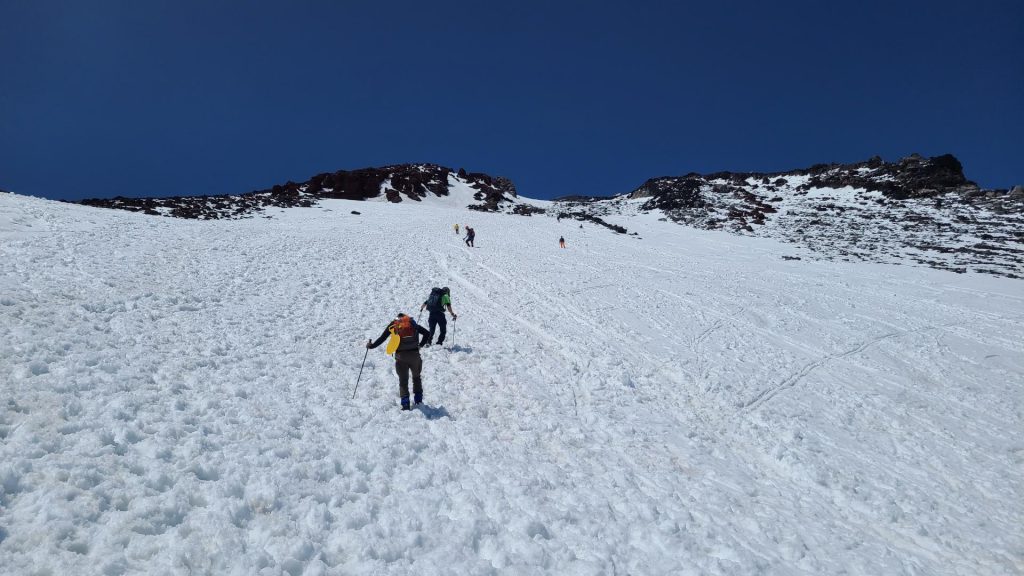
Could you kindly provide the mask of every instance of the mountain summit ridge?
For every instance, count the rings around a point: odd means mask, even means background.
[[[928,158],[915,154],[888,163],[878,157],[852,164],[819,164],[806,169],[769,173],[722,172],[653,178],[627,194],[609,198],[576,198],[559,201],[563,212],[582,213],[606,219],[617,215],[657,214],[664,220],[702,229],[723,230],[739,234],[769,237],[795,244],[827,258],[895,263],[908,261],[958,272],[975,271],[1014,277],[1024,276],[1024,188],[986,190],[965,178],[961,164],[952,154]]]
[[[467,206],[472,209],[495,212],[500,204],[510,202],[518,197],[514,183],[508,178],[426,163],[411,163],[320,173],[303,182],[298,183],[290,181],[264,189],[241,194],[133,198],[120,196],[108,199],[86,199],[78,202],[85,205],[141,212],[148,214],[197,219],[225,219],[249,217],[267,207],[311,207],[320,199],[366,200],[382,197],[390,202],[421,201],[428,198],[449,196],[454,185],[462,184],[473,190],[472,199]]]
[[[638,236],[646,221],[638,216],[653,214],[661,220],[707,230],[722,230],[737,234],[769,237],[806,248],[805,257],[895,263],[911,263],[958,272],[974,271],[1017,278],[1024,277],[1024,188],[985,190],[965,177],[961,163],[951,154],[926,158],[914,153],[891,163],[878,156],[854,164],[823,164],[782,172],[721,172],[652,178],[633,190],[613,197],[565,196],[553,201],[535,201],[521,197],[511,179],[431,164],[406,164],[322,173],[300,183],[291,182],[240,195],[97,199],[83,200],[82,204],[143,212],[147,214],[199,219],[250,218],[270,207],[311,207],[323,199],[400,202],[441,202],[450,207],[489,212],[545,216],[601,225],[615,232]]]

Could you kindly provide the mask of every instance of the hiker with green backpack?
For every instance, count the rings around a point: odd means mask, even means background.
[[[452,310],[450,295],[450,291],[449,287],[439,288],[436,287],[432,289],[428,298],[422,305],[420,311],[428,310],[429,314],[428,318],[429,334],[425,346],[429,346],[432,344],[435,330],[439,325],[440,330],[437,343],[439,345],[443,344],[446,336],[446,325],[445,308],[451,314],[453,321],[457,320],[457,314]]]

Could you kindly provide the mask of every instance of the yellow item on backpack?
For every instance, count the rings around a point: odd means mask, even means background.
[[[399,346],[401,339],[399,335],[395,332],[394,328],[388,328],[391,335],[385,350],[387,355],[393,355]]]
[[[402,338],[415,337],[415,333],[414,324],[412,318],[401,313],[388,327],[391,336],[386,348],[386,354],[391,355],[397,350],[400,345]]]

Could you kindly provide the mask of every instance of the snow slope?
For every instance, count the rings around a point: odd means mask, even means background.
[[[1024,283],[1018,280],[880,264],[781,260],[795,248],[775,240],[688,229],[641,214],[628,219],[643,240],[587,224],[477,212],[427,204],[325,201],[310,209],[268,209],[272,217],[230,221],[179,220],[2,195],[0,206],[0,570],[4,574],[872,574],[1021,574],[1024,566]],[[451,349],[424,350],[426,409],[400,413],[392,364],[381,349],[370,351],[353,400],[364,344],[399,311],[414,313],[432,285],[449,285],[458,319]],[[455,221],[477,229],[477,249],[466,248],[450,228]]]
[[[919,196],[902,197],[867,187],[866,183],[848,176],[824,183],[806,175],[777,174],[769,176],[668,177],[652,180],[628,196],[588,201],[573,199],[555,202],[555,210],[565,213],[582,213],[600,217],[652,214],[695,228],[729,230],[735,233],[775,239],[801,247],[807,256],[817,259],[857,261],[930,267],[957,272],[977,272],[1024,279],[1024,193],[1001,190],[926,190]],[[620,224],[631,230],[634,224],[627,218]]]

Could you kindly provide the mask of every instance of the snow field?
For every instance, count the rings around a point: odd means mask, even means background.
[[[527,574],[1014,574],[1024,572],[1024,323],[1024,300],[1019,281],[904,267],[780,260],[795,248],[768,240],[691,230],[642,215],[617,221],[644,238],[623,237],[589,224],[471,212],[434,204],[327,201],[314,208],[271,211],[273,218],[215,222],[182,221],[0,196],[0,572],[15,574]],[[451,286],[458,322],[448,324],[452,348],[424,350],[425,410],[400,413],[393,364],[381,348],[368,352],[359,388],[352,394],[367,338],[375,338],[399,310],[414,315],[432,286]],[[467,248],[450,228],[455,221],[477,229],[477,249]]]

